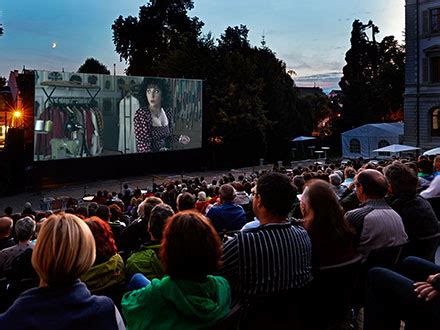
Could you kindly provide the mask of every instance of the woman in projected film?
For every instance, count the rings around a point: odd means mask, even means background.
[[[171,95],[169,87],[165,79],[151,78],[145,78],[140,86],[139,99],[141,107],[136,112],[134,118],[134,127],[137,152],[163,151],[168,150],[172,147],[172,142],[175,140],[183,144],[187,144],[191,141],[187,135],[173,136],[173,121],[171,102]]]

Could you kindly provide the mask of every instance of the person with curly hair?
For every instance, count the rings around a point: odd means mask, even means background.
[[[136,112],[134,116],[134,127],[136,144],[138,152],[145,152],[169,150],[174,139],[173,132],[173,123],[171,99],[169,87],[165,79],[157,78],[144,78],[140,88],[140,92],[138,96],[141,106]],[[179,143],[186,144],[190,143],[190,138],[184,134],[177,138]]]

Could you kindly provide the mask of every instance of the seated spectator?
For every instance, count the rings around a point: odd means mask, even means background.
[[[158,278],[162,278],[164,274],[162,264],[160,260],[159,251],[162,239],[163,231],[166,223],[170,217],[174,215],[172,208],[166,204],[159,204],[152,209],[148,226],[148,230],[151,237],[151,241],[143,245],[139,251],[132,254],[128,259],[126,265],[126,269],[127,277],[130,278],[137,273],[141,273],[149,279]]]
[[[242,206],[247,211],[250,205],[250,198],[248,194],[244,191],[244,185],[239,182],[234,182],[231,184],[236,190],[236,195],[234,200],[234,204]]]
[[[344,170],[344,181],[340,184],[346,188],[349,187],[352,182],[353,182],[356,175],[356,170],[352,167],[346,167]]]
[[[203,214],[205,214],[205,210],[208,204],[209,204],[209,200],[207,198],[206,192],[204,191],[200,191],[197,195],[197,200],[195,206],[198,211]]]
[[[161,194],[161,198],[163,201],[165,203],[169,205],[173,208],[173,210],[177,211],[176,203],[177,197],[178,194],[175,186],[174,183],[169,183],[166,187],[165,191]]]
[[[210,219],[216,231],[220,233],[225,230],[228,231],[240,230],[246,222],[246,215],[242,207],[234,204],[235,194],[235,190],[231,184],[225,184],[220,187],[219,194],[220,201],[218,205],[214,205],[214,206],[210,208],[206,216]]]
[[[75,213],[78,216],[83,219],[85,219],[89,217],[88,212],[88,208],[85,206],[80,206],[76,208]]]
[[[0,275],[5,275],[11,268],[12,261],[27,249],[29,248],[33,248],[31,241],[35,232],[36,224],[32,218],[28,217],[25,217],[17,221],[15,225],[15,230],[18,241],[18,244],[0,251]]]
[[[100,219],[104,221],[109,222],[111,215],[109,207],[105,205],[99,205],[99,206],[96,211],[95,216],[99,217]]]
[[[301,197],[301,208],[303,213],[304,225],[308,233],[312,243],[312,266],[316,269],[323,267],[342,263],[350,260],[354,258],[356,254],[353,245],[354,231],[345,220],[342,208],[339,204],[337,198],[329,184],[321,180],[314,179],[308,182],[304,191]]]
[[[241,232],[224,244],[223,265],[220,271],[220,275],[224,276],[229,282],[233,290],[234,301],[243,302],[249,298],[263,295],[268,296],[278,294],[303,287],[312,280],[311,269],[311,243],[306,231],[302,228],[292,224],[288,221],[287,217],[296,196],[296,190],[287,176],[279,173],[268,173],[259,178],[253,198],[253,209],[254,213],[261,223],[259,227],[246,231]]]
[[[335,192],[338,197],[341,197],[344,192],[347,188],[348,187],[344,186],[341,185],[342,181],[339,175],[335,173],[329,175],[329,181],[331,185],[332,190]]]
[[[364,330],[397,330],[401,329],[400,324],[401,320],[405,321],[405,329],[438,329],[440,322],[440,301],[439,297],[440,289],[440,266],[434,264],[423,259],[412,257],[405,259],[400,268],[400,274],[385,268],[374,268],[369,272],[367,298],[364,313]]]
[[[439,222],[429,202],[417,195],[417,187],[418,179],[415,173],[408,167],[404,164],[398,163],[394,163],[385,167],[384,172],[389,184],[389,189],[387,199],[389,204],[401,217],[409,240],[419,239],[433,235],[439,232]]]
[[[176,207],[177,207],[177,211],[194,210],[195,208],[196,201],[194,195],[188,192],[183,192],[177,196]]]
[[[440,157],[439,155],[434,158],[434,174],[433,172],[434,177],[439,176],[440,174]]]
[[[434,198],[436,197],[440,197],[440,175],[437,175],[429,184],[427,187],[425,186],[426,189],[420,192],[420,196],[426,199]]]
[[[108,196],[104,195],[103,191],[99,190],[98,189],[96,196],[91,200],[99,205],[104,205],[107,199],[107,197]]]
[[[101,291],[105,289],[123,284],[125,282],[124,263],[121,257],[118,253],[112,231],[108,223],[95,216],[85,220],[93,235],[95,243],[96,257],[94,263],[91,268],[80,276],[81,281],[83,281],[91,292]]]
[[[109,205],[110,217],[108,222],[112,230],[116,245],[119,249],[121,247],[120,238],[121,240],[122,232],[125,230],[126,226],[125,222],[121,221],[123,217],[122,211],[120,207],[115,204]]]
[[[122,302],[122,308],[128,328],[145,329],[197,329],[211,326],[228,314],[230,307],[230,289],[228,283],[224,278],[212,275],[218,270],[221,254],[221,243],[217,234],[206,218],[200,214],[192,211],[184,211],[173,216],[167,223],[161,248],[161,258],[167,275],[161,280],[154,278],[151,282],[144,277],[139,277],[137,287],[143,287],[124,295]]]
[[[401,217],[388,205],[384,198],[387,192],[388,188],[387,182],[385,176],[376,170],[368,169],[359,173],[356,177],[355,183],[356,187],[356,195],[361,203],[361,207],[348,212],[345,215],[348,222],[355,230],[355,246],[365,260],[371,251],[380,248],[400,245],[407,242],[408,237],[405,231]]]
[[[96,212],[99,206],[96,202],[91,202],[88,206],[88,216],[91,217],[96,215]]]
[[[421,159],[417,164],[419,169],[418,176],[421,190],[424,190],[429,187],[434,178],[433,171],[433,164],[427,159]]]
[[[24,205],[24,208],[21,214],[21,217],[29,216],[34,217],[36,216],[36,212],[35,211],[32,207],[32,204],[30,202],[26,202]]]
[[[11,236],[13,225],[13,220],[9,217],[1,217],[0,220],[0,251],[7,248],[11,247],[15,245],[15,241],[14,240]]]
[[[161,199],[156,197],[147,197],[139,206],[139,213],[140,217],[134,221],[122,232],[121,237],[121,246],[120,250],[125,252],[127,256],[130,252],[137,251],[141,245],[146,243],[150,241],[150,235],[148,232],[148,224],[150,216],[151,211],[156,205],[164,203]]]
[[[50,216],[43,224],[32,258],[32,263],[40,278],[40,286],[23,293],[6,312],[0,315],[0,329],[56,329],[60,330],[69,329],[92,329],[103,330],[124,328],[123,322],[111,299],[105,297],[91,296],[85,285],[78,280],[79,276],[88,270],[94,262],[95,256],[95,244],[93,236],[88,227],[81,219],[74,215],[62,213]]]

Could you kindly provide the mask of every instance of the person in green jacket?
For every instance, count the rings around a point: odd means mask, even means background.
[[[211,326],[229,314],[231,299],[230,287],[227,280],[219,276],[210,275],[218,270],[221,254],[221,243],[219,237],[206,217],[193,211],[186,211],[175,214],[166,224],[160,252],[166,276],[162,280],[153,279],[151,283],[144,287],[125,294],[122,300],[122,310],[126,321],[127,329],[197,329]]]
[[[126,263],[126,274],[127,278],[131,278],[134,274],[139,273],[143,274],[146,278],[150,279],[157,278],[161,279],[164,275],[163,271],[163,267],[159,257],[159,251],[165,225],[169,218],[174,215],[174,212],[168,204],[163,203],[155,206],[151,211],[150,218],[148,224],[148,231],[151,237],[151,241],[141,246],[140,250],[130,255]]]

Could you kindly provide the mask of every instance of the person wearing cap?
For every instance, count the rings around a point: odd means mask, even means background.
[[[244,209],[240,206],[235,204],[234,200],[236,196],[236,192],[233,186],[229,184],[225,184],[220,187],[219,193],[220,203],[211,207],[206,216],[210,219],[214,227],[217,232],[230,231],[240,230],[246,222],[246,215]]]

